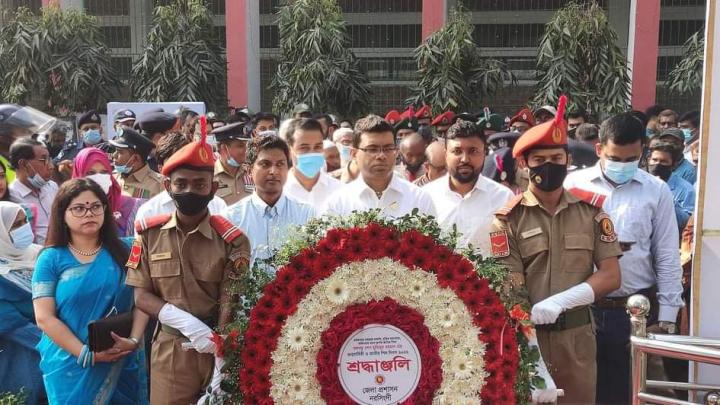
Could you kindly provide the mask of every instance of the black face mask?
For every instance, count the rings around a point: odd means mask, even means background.
[[[660,178],[664,181],[667,182],[673,171],[671,166],[669,166],[658,164],[649,164],[648,167],[648,172],[651,174]]]
[[[208,205],[214,196],[212,193],[207,195],[202,195],[190,192],[185,192],[181,193],[169,193],[174,201],[177,208],[181,213],[188,216],[192,216],[200,214]]]
[[[558,164],[547,162],[543,164],[535,167],[529,167],[529,178],[531,183],[532,183],[541,190],[546,191],[552,191],[562,186],[567,174],[567,165],[563,164]]]

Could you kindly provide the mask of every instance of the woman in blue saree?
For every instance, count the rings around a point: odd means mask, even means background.
[[[145,360],[141,342],[148,317],[133,307],[133,288],[126,287],[124,266],[129,255],[129,241],[117,238],[114,222],[106,194],[95,182],[85,179],[72,179],[60,187],[53,206],[46,247],[39,255],[32,280],[32,289],[36,319],[43,334],[37,347],[41,357],[40,365],[49,402],[53,404],[130,404],[147,403]],[[133,311],[133,325],[130,337],[124,338],[114,335],[115,345],[110,349],[100,352],[91,352],[88,347],[88,324],[109,315]]]

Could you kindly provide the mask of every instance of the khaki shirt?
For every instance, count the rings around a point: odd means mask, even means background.
[[[237,202],[243,198],[252,194],[252,189],[248,190],[247,183],[245,180],[246,172],[241,167],[234,176],[226,170],[219,159],[215,162],[214,173],[214,180],[218,182],[218,188],[216,192],[216,195],[224,200],[228,206]]]
[[[520,196],[515,197],[520,201],[512,200],[517,204],[508,211],[499,210],[492,227],[491,240],[493,253],[510,271],[522,273],[529,293],[530,303],[534,304],[550,296],[568,289],[585,281],[593,274],[594,264],[609,257],[617,257],[622,255],[611,219],[601,208],[585,203],[566,191],[562,196],[554,215],[550,215],[541,205],[533,193],[527,190]]]
[[[151,170],[147,164],[140,169],[126,176],[119,174],[115,174],[115,177],[122,189],[122,194],[131,197],[145,199],[149,199],[164,191],[163,180],[163,175]]]
[[[178,227],[176,217],[174,213],[168,222],[139,232],[135,242],[141,249],[139,261],[134,267],[129,267],[126,285],[150,289],[155,295],[202,320],[219,318],[219,306],[222,298],[230,298],[222,295],[226,291],[232,279],[238,277],[239,263],[249,264],[250,254],[250,244],[247,236],[241,235],[230,244],[223,239],[219,232],[212,228],[207,215],[193,231],[185,233]],[[137,251],[134,245],[133,253]]]

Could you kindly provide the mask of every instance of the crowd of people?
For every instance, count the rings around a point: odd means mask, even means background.
[[[305,225],[311,218],[376,209],[385,217],[399,217],[415,211],[434,216],[444,232],[458,231],[460,245],[505,264],[514,283],[527,289],[541,352],[563,398],[549,388],[535,390],[539,402],[628,404],[630,396],[629,318],[625,311],[627,297],[640,292],[652,300],[651,329],[658,333],[687,333],[688,280],[697,176],[699,111],[679,113],[659,106],[610,116],[598,124],[583,111],[565,111],[564,96],[557,107],[521,108],[513,117],[504,117],[486,108],[478,114],[445,112],[433,116],[429,105],[359,118],[353,123],[299,104],[282,122],[275,114],[236,109],[226,117],[183,110],[172,113],[158,109],[139,114],[124,109],[113,116],[114,137],[104,134],[100,113],[91,110],[77,116],[78,140],[68,140],[58,126],[39,134],[12,119],[28,107],[0,104],[0,364],[0,392],[24,390],[30,403],[196,403],[215,375],[212,330],[233,320],[229,304],[243,298],[226,287],[250,266],[262,264],[283,246],[293,227]],[[131,314],[127,336],[115,335],[103,349],[89,337],[88,325],[113,314]],[[676,380],[687,378],[687,365],[675,361],[651,368]]]

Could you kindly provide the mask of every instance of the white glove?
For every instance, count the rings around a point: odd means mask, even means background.
[[[559,293],[539,302],[532,307],[531,314],[531,320],[535,325],[549,324],[554,323],[562,312],[579,306],[588,305],[594,302],[595,298],[594,292],[589,284],[585,282]]]
[[[222,370],[225,363],[223,358],[215,357],[215,362],[213,375],[212,379],[203,396],[201,396],[196,405],[205,405],[212,397],[217,396],[222,396],[222,391],[220,387],[221,382],[223,377]]]
[[[558,393],[557,387],[548,370],[541,354],[537,366],[538,377],[539,376],[544,379],[546,386],[544,389],[534,388],[532,390],[532,403],[553,403],[557,401]],[[539,352],[539,348],[537,339],[534,335],[528,340],[528,345],[532,347],[536,347]]]
[[[196,351],[203,353],[215,353],[215,345],[212,339],[212,329],[194,316],[180,309],[169,303],[166,303],[159,312],[158,317],[160,323],[179,330],[183,335],[189,339]]]

